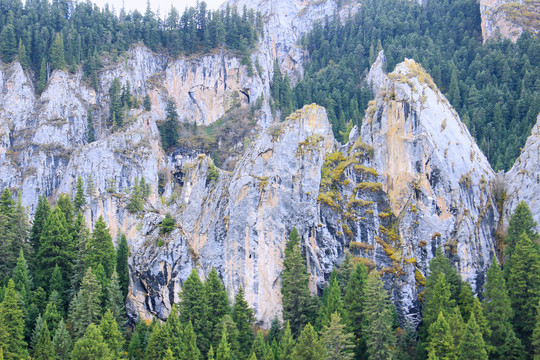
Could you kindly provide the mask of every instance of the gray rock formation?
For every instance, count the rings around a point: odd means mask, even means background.
[[[519,38],[524,31],[538,35],[539,29],[538,19],[540,15],[540,7],[537,1],[529,0],[520,0],[516,1],[504,0],[480,0],[480,6],[482,35],[484,42],[489,39],[509,39],[514,42]]]

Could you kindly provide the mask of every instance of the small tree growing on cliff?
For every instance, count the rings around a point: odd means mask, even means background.
[[[176,144],[178,140],[178,125],[177,123],[178,119],[178,115],[175,103],[170,99],[167,104],[166,113],[167,113],[165,122],[160,126],[160,130],[162,141],[162,145],[165,150],[167,150]]]

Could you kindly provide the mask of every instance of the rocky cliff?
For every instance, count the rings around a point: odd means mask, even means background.
[[[515,42],[524,31],[538,35],[540,20],[540,6],[537,1],[529,0],[507,1],[509,0],[481,0],[480,5],[482,34],[484,42],[489,39],[509,39]]]

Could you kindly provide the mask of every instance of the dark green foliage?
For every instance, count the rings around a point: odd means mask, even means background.
[[[13,272],[12,278],[14,282],[15,286],[15,290],[18,292],[20,297],[23,301],[26,307],[30,305],[31,293],[31,288],[30,277],[26,260],[24,256],[23,250],[21,248],[17,261],[16,266]]]
[[[52,273],[50,280],[49,289],[49,293],[51,294],[56,291],[60,298],[62,309],[64,306],[64,292],[66,288],[66,285],[63,279],[61,270],[60,269],[58,265],[56,265]]]
[[[381,359],[393,359],[395,355],[396,337],[393,328],[393,317],[392,306],[388,294],[380,277],[375,270],[368,276],[365,287],[365,300],[363,310],[363,316],[366,324],[363,329],[364,335],[366,339],[367,350],[370,360]]]
[[[219,334],[223,334],[223,330],[227,332],[227,338],[231,351],[233,358],[241,358],[240,346],[238,340],[239,333],[235,323],[232,318],[232,316],[227,314],[221,320],[220,324],[218,324],[214,333],[214,339],[218,341],[216,348],[216,350],[219,345],[219,341],[221,341]]]
[[[183,329],[182,325],[180,322],[178,312],[178,308],[176,304],[173,305],[165,326],[166,326],[170,343],[170,348],[172,353],[175,358],[181,358],[184,352]]]
[[[123,123],[122,104],[120,90],[121,92],[121,86],[120,82],[118,78],[114,78],[110,85],[109,92],[109,99],[110,103],[109,112],[109,120],[110,124],[116,127],[122,127]]]
[[[169,149],[177,144],[179,135],[178,122],[178,115],[176,105],[172,99],[167,102],[166,113],[166,118],[164,122],[160,125],[160,130],[162,142],[162,145],[165,150],[169,150]]]
[[[51,51],[50,56],[52,70],[57,69],[63,70],[66,66],[66,63],[64,53],[64,41],[62,33],[57,33],[54,41],[51,47]]]
[[[109,359],[111,354],[109,349],[100,332],[99,328],[94,324],[90,324],[86,330],[83,337],[78,340],[75,344],[72,352],[71,353],[72,360],[80,360],[103,359]]]
[[[467,326],[458,350],[458,360],[487,360],[488,358],[483,338],[480,329],[477,324],[473,313],[471,316],[467,324]]]
[[[240,349],[241,358],[246,358],[249,354],[249,349],[251,348],[253,340],[253,332],[251,324],[253,320],[253,312],[247,303],[244,297],[244,291],[242,286],[238,291],[235,298],[235,303],[233,307],[232,316],[234,322],[238,330],[238,341]]]
[[[84,191],[84,185],[83,180],[81,176],[80,175],[77,179],[76,188],[76,192],[73,203],[76,212],[81,211],[84,206],[86,203]]]
[[[196,269],[193,269],[190,275],[183,284],[182,291],[180,294],[180,319],[182,323],[186,323],[191,322],[194,331],[197,336],[197,344],[200,350],[206,353],[209,346],[207,336],[211,335],[207,331],[208,322],[207,311],[207,301],[205,288],[199,277]]]
[[[34,352],[35,354],[33,359],[40,360],[55,360],[54,348],[51,339],[50,333],[47,324],[46,320],[44,320],[42,329],[40,333],[36,347]]]
[[[335,313],[337,313],[341,319],[344,313],[344,307],[343,302],[341,298],[341,293],[337,278],[338,277],[334,277],[331,281],[331,283],[328,294],[321,308],[320,320],[320,324],[321,328],[326,326],[330,324],[331,317]]]
[[[423,311],[423,326],[430,327],[432,323],[436,320],[440,313],[446,316],[449,315],[455,304],[450,298],[451,296],[449,285],[446,280],[444,273],[439,273],[434,283],[432,288],[430,288],[429,297],[428,296],[428,288],[426,285],[426,299]]]
[[[507,246],[506,253],[511,264],[511,257],[521,234],[525,233],[532,241],[536,241],[539,237],[535,230],[537,225],[533,218],[531,211],[526,202],[520,201],[516,207],[510,218],[507,233],[504,241]]]
[[[124,300],[127,295],[129,287],[129,268],[128,264],[129,252],[129,248],[125,234],[120,234],[116,256],[116,271],[118,275],[118,279],[123,297]]]
[[[296,343],[293,354],[293,358],[299,360],[323,360],[326,356],[325,349],[322,343],[319,339],[312,325],[309,322],[304,328],[300,334]]]
[[[513,325],[517,334],[521,339],[527,351],[530,352],[531,337],[535,326],[535,322],[537,314],[537,307],[540,297],[540,255],[524,231],[519,237],[512,257],[512,261],[507,283],[510,299],[514,313]]]
[[[274,317],[272,320],[270,328],[266,336],[266,341],[270,344],[275,340],[279,342],[281,338],[282,328],[281,330],[281,325],[278,318]]]
[[[436,321],[431,324],[428,330],[428,345],[427,349],[430,354],[432,353],[436,355],[439,359],[446,359],[455,358],[455,353],[457,349],[454,346],[454,340],[450,332],[449,326],[442,312],[440,312],[438,317]]]
[[[110,233],[102,216],[100,216],[96,223],[91,238],[88,240],[86,252],[87,251],[86,265],[93,268],[97,269],[100,263],[103,265],[107,278],[110,278],[114,269],[116,257],[115,251]]]
[[[289,239],[285,251],[285,256],[283,261],[284,269],[282,275],[282,286],[281,291],[283,295],[283,320],[289,322],[293,336],[298,335],[303,328],[313,317],[316,310],[308,287],[309,277],[305,264],[304,258],[301,252],[299,241],[299,236],[295,227],[289,235]]]
[[[451,335],[453,343],[452,344],[454,351],[457,351],[462,338],[465,331],[466,325],[462,317],[459,307],[455,307],[452,313],[448,317],[449,334]]]
[[[89,110],[87,116],[87,142],[90,143],[95,141],[95,132],[93,118],[92,112],[93,111]]]
[[[101,313],[101,305],[102,289],[91,268],[88,268],[82,281],[80,289],[76,296],[72,301],[70,305],[70,311],[69,318],[70,328],[75,337],[81,337],[90,323],[98,321]]]
[[[30,242],[33,248],[35,254],[38,252],[40,245],[40,240],[42,231],[46,221],[51,211],[51,207],[45,196],[39,198],[36,210],[34,217],[32,229],[31,228]]]
[[[112,313],[116,322],[120,327],[124,328],[126,321],[126,315],[124,303],[125,298],[121,290],[121,289],[117,273],[118,272],[114,271],[110,281],[106,289],[106,306]]]
[[[221,338],[216,334],[216,330],[224,316],[230,313],[230,309],[229,300],[225,288],[214,267],[212,269],[208,275],[204,284],[207,304],[207,330],[211,336],[208,337],[212,345],[217,347]]]
[[[27,357],[26,343],[24,339],[24,319],[23,312],[19,305],[19,296],[16,291],[14,282],[10,279],[6,288],[3,301],[0,305],[0,345],[3,349],[5,359],[16,360]]]
[[[54,334],[53,340],[53,344],[55,355],[57,360],[69,360],[72,347],[72,341],[63,319],[61,319]]]
[[[5,63],[9,63],[14,60],[16,55],[18,51],[17,44],[17,40],[15,34],[15,27],[11,24],[7,24],[0,33],[0,54],[2,59]],[[3,356],[8,357],[7,353]]]
[[[160,225],[161,228],[160,231],[161,234],[167,234],[173,231],[175,226],[176,225],[174,220],[170,214],[171,213],[166,213],[166,215],[161,224]]]
[[[143,105],[145,110],[147,111],[151,111],[151,102],[150,98],[148,94],[146,94],[143,101]]]
[[[191,321],[189,321],[186,326],[184,330],[184,349],[185,347],[184,359],[189,360],[198,360],[200,356],[200,351],[197,342],[197,336],[193,328]]]
[[[145,358],[149,360],[156,359],[161,359],[165,357],[167,350],[173,345],[169,336],[168,330],[165,325],[160,325],[158,322],[153,328],[146,350]]]
[[[134,329],[132,337],[131,337],[128,349],[129,359],[141,360],[145,358],[144,357],[150,334],[150,330],[148,325],[143,321],[139,320],[136,325]]]

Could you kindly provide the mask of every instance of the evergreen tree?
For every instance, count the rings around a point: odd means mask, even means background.
[[[75,197],[73,203],[75,210],[78,211],[82,210],[82,209],[86,203],[84,192],[84,185],[83,180],[81,176],[79,176],[77,180],[76,187],[76,192]]]
[[[367,279],[367,270],[364,264],[359,264],[354,269],[348,281],[344,298],[344,319],[347,325],[347,331],[355,335],[355,344],[356,348],[355,352],[358,360],[366,351],[366,344],[362,328],[364,323],[363,312],[363,306],[365,299],[364,289]]]
[[[458,360],[487,360],[488,358],[483,338],[474,316],[474,313],[472,313],[468,322],[467,327],[464,334],[458,350]]]
[[[51,55],[50,57],[52,69],[65,69],[66,65],[64,50],[64,42],[62,33],[58,33],[51,47]]]
[[[198,360],[200,356],[200,351],[197,345],[197,336],[192,325],[191,321],[188,322],[184,330],[185,354],[183,359],[190,360]]]
[[[238,330],[238,342],[240,347],[241,357],[247,358],[249,354],[249,349],[251,348],[253,340],[253,333],[251,325],[253,318],[253,314],[252,310],[247,303],[244,297],[244,291],[242,287],[238,291],[235,298],[235,303],[233,307],[232,317]]]
[[[169,348],[168,348],[163,359],[166,360],[174,360],[178,358],[175,358],[171,349]]]
[[[42,317],[40,313],[36,319],[34,327],[32,333],[30,345],[32,350],[31,355],[34,355],[37,348],[37,344],[42,330],[44,322]]]
[[[331,284],[326,301],[321,309],[321,327],[324,327],[330,324],[331,317],[334,313],[338,313],[340,320],[342,317],[344,312],[344,308],[343,303],[341,297],[341,293],[337,278],[335,277],[331,280]]]
[[[151,111],[151,102],[150,98],[148,94],[146,94],[144,98],[143,105],[144,109],[147,111]]]
[[[505,239],[504,239],[507,246],[507,254],[510,255],[513,253],[515,247],[519,240],[519,237],[525,232],[531,241],[534,241],[538,239],[538,235],[535,230],[537,225],[533,218],[531,211],[526,202],[520,201],[516,207],[510,218],[507,233]]]
[[[214,267],[213,266],[204,284],[207,303],[207,311],[208,309],[207,318],[208,323],[207,326],[207,331],[211,332],[211,334],[215,334],[215,330],[220,323],[223,316],[230,313],[229,300],[225,288]],[[210,340],[213,345],[217,345],[220,339],[213,337]]]
[[[128,264],[129,252],[129,248],[125,234],[120,234],[119,239],[118,247],[116,257],[116,273],[117,271],[122,294],[124,299],[126,298],[129,288],[129,269]]]
[[[184,353],[184,348],[185,346],[183,338],[183,329],[179,319],[178,312],[178,308],[176,304],[173,304],[168,318],[166,324],[166,326],[171,345],[170,348],[172,352],[174,357],[178,359],[182,357]]]
[[[353,261],[353,257],[347,249],[345,252],[344,258],[339,268],[339,271],[337,275],[337,278],[341,292],[344,296],[346,294],[346,290],[350,277],[353,272],[355,268]]]
[[[214,351],[212,346],[211,345],[209,351],[207,355],[207,360],[214,360]]]
[[[448,284],[444,273],[440,272],[437,277],[435,283],[432,284],[428,283],[426,287],[426,300],[423,311],[423,326],[428,328],[437,318],[439,313],[443,312],[443,315],[448,316],[455,305],[454,301],[450,299],[451,295],[449,284]],[[428,286],[433,285],[429,289],[429,298],[428,295]]]
[[[92,111],[90,110],[89,109],[87,116],[87,142],[90,143],[94,142],[95,140],[95,131],[94,127]]]
[[[107,309],[100,322],[99,326],[100,332],[103,337],[104,341],[106,342],[113,357],[118,357],[120,356],[124,341],[122,334],[118,328],[118,325],[111,310]]]
[[[166,111],[166,119],[162,125],[160,126],[160,130],[163,148],[166,150],[177,144],[178,138],[179,137],[178,130],[178,115],[175,103],[170,99],[167,104]]]
[[[320,341],[314,329],[310,323],[308,323],[301,332],[294,349],[293,355],[293,359],[302,360],[321,360],[325,359],[326,355],[324,346]]]
[[[17,261],[15,269],[14,269],[12,278],[14,282],[15,286],[15,290],[19,293],[20,297],[23,301],[25,306],[30,306],[31,292],[30,277],[26,260],[25,261],[24,254],[21,247]]]
[[[127,208],[130,213],[139,213],[143,211],[144,210],[144,206],[141,187],[137,178],[135,178],[134,184],[132,189],[131,190],[129,201]]]
[[[218,339],[218,334],[222,334],[225,330],[227,334],[227,339],[230,347],[233,358],[241,358],[240,346],[238,340],[239,333],[235,323],[233,320],[231,315],[227,314],[223,316],[220,324],[216,327],[214,335],[214,339]],[[219,347],[219,341],[215,348]],[[221,339],[218,340],[221,341]]]
[[[112,238],[102,216],[100,216],[95,225],[92,235],[87,244],[86,265],[93,268],[97,269],[100,263],[103,265],[107,279],[110,278],[114,269],[116,257],[114,246],[112,242]]]
[[[442,312],[440,312],[438,317],[436,321],[431,324],[428,330],[429,335],[428,340],[429,343],[428,348],[429,353],[434,353],[438,358],[443,359],[455,359],[455,355],[456,350],[453,346],[454,340],[450,332],[449,326]]]
[[[100,332],[99,328],[94,324],[90,324],[86,330],[83,337],[76,342],[71,353],[72,360],[77,360],[112,359],[109,349]]]
[[[24,339],[24,319],[23,312],[19,306],[19,296],[15,289],[15,285],[12,279],[9,279],[2,303],[0,303],[0,347],[2,347],[4,352],[4,358],[7,360],[11,359],[16,360],[27,357],[26,343]]]
[[[161,227],[160,232],[162,234],[167,234],[173,231],[176,224],[170,213],[166,213],[165,217],[159,226]]]
[[[47,62],[45,57],[43,57],[41,63],[37,87],[38,93],[41,93],[45,88],[46,84],[48,80]]]
[[[15,35],[15,29],[12,24],[8,24],[4,26],[0,34],[0,52],[2,59],[5,63],[9,63],[15,60],[15,56],[17,55],[17,43]],[[8,358],[8,354],[7,350],[4,354],[4,357]]]
[[[43,315],[43,321],[48,323],[49,331],[49,333],[54,333],[62,317],[57,308],[56,304],[51,301],[47,304],[45,311]]]
[[[295,227],[289,235],[289,239],[285,251],[285,256],[283,261],[284,269],[282,275],[282,286],[281,291],[283,296],[282,300],[283,306],[283,317],[284,321],[289,321],[293,335],[298,335],[304,326],[313,316],[315,312],[315,308],[308,285],[310,275],[307,271],[303,257],[300,249],[299,240],[299,236]]]
[[[224,330],[222,334],[222,337],[216,352],[216,360],[228,360],[232,358],[232,355],[230,347],[227,338],[227,332]]]
[[[55,355],[57,360],[69,360],[71,352],[72,344],[71,338],[67,329],[65,323],[62,318],[58,324],[58,325],[53,338],[53,344]]]
[[[514,328],[517,334],[521,339],[528,352],[530,352],[530,339],[535,326],[535,321],[537,313],[536,305],[540,299],[540,255],[525,232],[520,235],[512,257],[512,261],[508,279],[508,290],[514,314],[513,322]]]
[[[283,336],[280,343],[280,352],[281,360],[292,360],[295,346],[295,342],[292,333],[289,322],[287,322],[285,327]]]
[[[107,308],[111,311],[116,322],[119,326],[123,327],[126,323],[125,314],[124,297],[121,290],[118,278],[116,271],[114,271],[106,290],[107,294],[106,304]]]
[[[455,307],[452,313],[448,318],[449,333],[451,336],[453,341],[452,346],[453,351],[456,352],[459,347],[459,343],[460,343],[464,333],[466,326],[465,322],[463,320],[459,307]]]
[[[39,360],[52,360],[56,358],[54,352],[54,350],[46,320],[44,320],[42,329],[39,336],[35,351],[34,359]]]
[[[392,310],[392,305],[383,283],[378,273],[374,271],[368,277],[365,288],[365,300],[363,312],[363,316],[366,322],[364,329],[364,335],[366,339],[367,350],[369,355],[369,360],[382,359],[393,359],[395,355],[394,350],[396,342],[395,332],[392,328],[393,321]]]
[[[200,279],[196,269],[193,269],[190,275],[183,284],[182,291],[180,294],[180,316],[181,322],[186,323],[190,321],[197,336],[197,343],[201,351],[206,349],[210,346],[207,342],[206,336],[208,336],[207,329],[207,300],[204,286]]]
[[[450,84],[449,91],[448,95],[450,103],[452,104],[455,109],[459,109],[461,106],[461,97],[459,87],[457,72],[455,67],[453,67],[452,71]]]
[[[83,226],[79,232],[77,239],[76,251],[76,255],[73,267],[72,276],[70,280],[70,290],[69,292],[70,298],[73,298],[80,288],[80,284],[86,272],[87,266],[86,262],[87,246],[88,241],[90,237],[90,233],[87,227]]]
[[[457,300],[457,304],[461,311],[463,319],[468,319],[473,309],[475,300],[471,285],[467,282],[463,282],[461,288],[460,294]]]
[[[43,228],[48,217],[51,211],[51,207],[45,196],[39,197],[39,198],[36,210],[34,217],[32,229],[31,228],[30,242],[33,248],[35,254],[37,254],[40,246],[40,240]]]
[[[331,315],[331,319],[328,325],[323,329],[322,336],[322,341],[325,347],[327,358],[338,360],[352,360],[354,356],[352,350],[355,346],[353,345],[354,339],[354,335],[350,333],[346,333],[345,325],[341,323],[341,319],[339,314],[336,312]]]
[[[91,268],[88,268],[86,273],[82,280],[80,289],[77,295],[70,304],[70,312],[69,317],[72,331],[75,337],[81,337],[90,323],[98,321],[101,311],[101,299],[102,289]]]
[[[149,337],[149,328],[144,321],[139,320],[136,324],[130,341],[128,350],[129,358],[132,359],[140,360],[144,359],[144,356]]]
[[[270,328],[266,336],[267,343],[271,344],[274,340],[280,341],[281,337],[281,331],[282,333],[281,325],[277,316],[272,319],[272,320]]]
[[[266,346],[264,336],[261,331],[259,331],[252,345],[251,349],[251,353],[255,355],[257,359],[264,359],[264,358],[266,354]]]
[[[150,360],[155,359],[160,359],[164,358],[168,348],[172,345],[167,329],[164,325],[157,324],[153,329],[146,350],[146,359]]]
[[[69,227],[63,212],[60,207],[56,207],[47,219],[43,227],[40,240],[40,246],[38,252],[39,265],[37,273],[37,277],[39,284],[48,288],[49,281],[54,270],[55,266],[59,266],[63,278],[69,278],[71,274],[71,268],[75,255],[71,237],[69,233]]]
[[[17,56],[17,59],[20,63],[23,68],[23,69],[27,69],[30,65],[30,59],[26,50],[26,48],[21,38],[19,41]]]
[[[109,117],[110,123],[116,127],[122,127],[122,115],[121,113],[122,109],[121,96],[120,92],[121,90],[121,86],[120,82],[118,78],[114,78],[110,85],[109,92],[110,106],[109,113]]]
[[[50,280],[49,287],[49,291],[51,294],[56,291],[59,297],[60,303],[59,305],[63,310],[65,302],[64,293],[66,286],[62,276],[62,273],[59,266],[56,265],[52,273]]]

